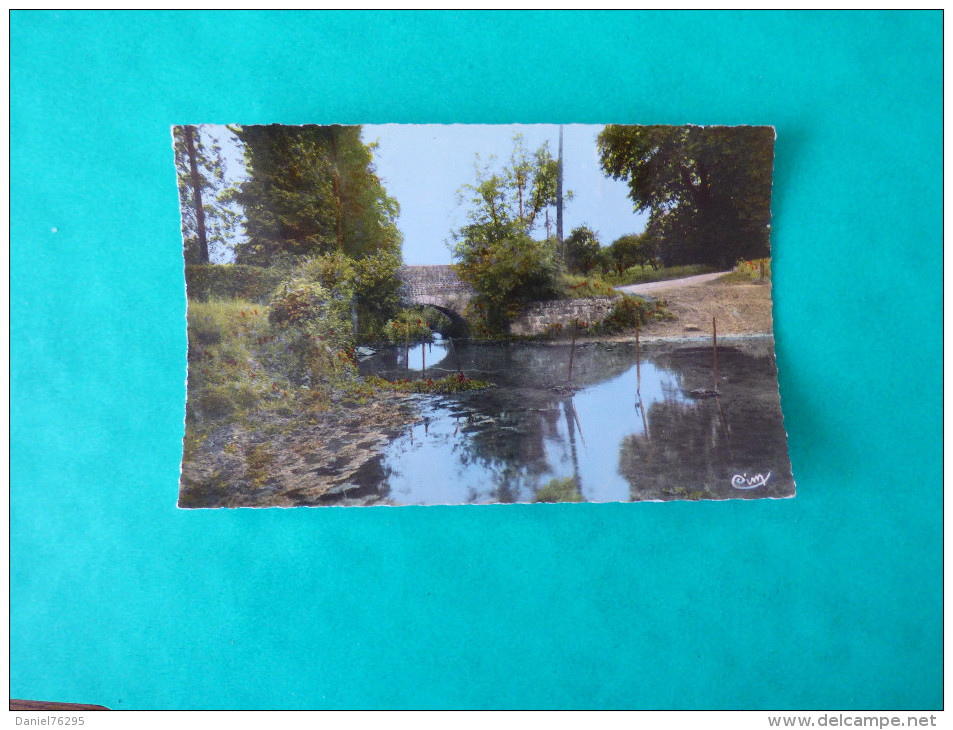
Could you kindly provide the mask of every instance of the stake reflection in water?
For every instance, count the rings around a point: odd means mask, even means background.
[[[465,369],[469,374],[496,383],[494,388],[449,396],[415,396],[420,420],[383,450],[379,473],[385,474],[380,498],[394,504],[455,504],[473,502],[532,501],[537,491],[554,479],[574,478],[586,501],[786,496],[793,493],[778,402],[771,340],[748,342],[744,350],[722,345],[718,363],[725,376],[720,399],[708,396],[713,367],[712,350],[699,344],[676,346],[617,343],[578,343],[573,356],[573,393],[564,387],[571,346],[454,342],[455,357],[430,364],[431,376],[438,377]],[[392,379],[419,376],[419,371],[404,371],[403,357],[390,359],[383,353],[360,363],[363,371]],[[774,473],[768,486],[740,493],[729,484],[733,473],[768,473]],[[640,418],[631,419],[633,390]]]
[[[577,489],[582,492],[583,488],[581,471],[579,467],[579,459],[575,440],[573,424],[578,428],[580,438],[585,448],[585,442],[582,435],[582,431],[577,414],[572,401],[572,396],[563,401],[563,410],[566,417],[566,425],[569,438],[573,475]],[[568,418],[571,411],[573,419]]]
[[[645,407],[641,393],[641,359],[640,336],[640,328],[636,326],[635,334],[636,354],[637,388],[636,392],[637,396],[636,410],[640,412],[643,424],[643,429],[646,439],[650,439],[649,431]]]

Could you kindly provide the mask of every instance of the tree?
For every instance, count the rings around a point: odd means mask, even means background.
[[[600,246],[596,233],[590,228],[584,225],[573,229],[565,242],[566,258],[566,264],[570,271],[587,275],[592,268],[597,264]]]
[[[458,193],[458,203],[469,203],[468,218],[468,227],[481,226],[492,235],[504,235],[504,231],[519,230],[530,235],[540,223],[539,215],[557,202],[558,162],[552,158],[546,142],[531,154],[526,149],[522,135],[516,134],[513,139],[514,145],[510,160],[510,165],[497,172],[491,172],[492,156],[488,165],[481,165],[478,154],[475,167],[476,184],[465,184]]]
[[[602,168],[611,177],[628,181],[629,195],[638,211],[651,211],[647,230],[660,244],[662,258],[669,264],[696,263],[729,266],[739,258],[758,258],[769,256],[770,204],[774,130],[768,127],[627,126],[610,124],[599,134],[598,143]]]
[[[508,319],[519,305],[536,300],[554,298],[557,294],[557,283],[559,268],[555,240],[535,241],[519,228],[511,227],[508,232],[492,238],[487,237],[485,230],[480,228],[471,229],[454,249],[454,255],[459,261],[454,268],[460,277],[477,291],[477,305],[485,314],[489,328],[495,331],[504,331]]]
[[[636,265],[640,265],[644,269],[647,264],[657,269],[659,263],[657,258],[654,239],[648,231],[638,234],[630,234],[619,237],[608,249],[609,256],[618,275],[622,275],[626,269]]]
[[[497,330],[505,328],[507,317],[521,303],[556,296],[559,265],[555,242],[549,238],[537,242],[530,235],[539,223],[539,214],[556,203],[558,166],[544,143],[531,156],[526,149],[521,135],[516,135],[509,166],[492,173],[489,165],[481,166],[477,157],[475,184],[465,184],[459,192],[459,203],[468,203],[468,223],[452,234],[451,250],[457,262],[455,268],[459,276],[477,291],[477,305],[483,308],[491,328]]]
[[[563,188],[563,126],[560,124],[559,131],[558,156],[557,165],[556,198],[557,220],[557,238],[561,246],[563,243],[563,207],[564,203]]]
[[[298,127],[272,125],[243,127],[235,130],[244,145],[249,177],[235,197],[245,210],[245,229],[249,240],[238,247],[238,262],[266,265],[281,253],[297,256],[319,255],[336,250],[356,259],[384,250],[399,251],[402,239],[395,223],[400,207],[386,193],[373,167],[373,146],[361,143],[361,127],[307,125]]]
[[[185,259],[188,264],[209,263],[211,250],[220,250],[229,246],[237,215],[229,206],[230,197],[233,191],[225,184],[225,166],[219,141],[209,125],[188,125],[173,127],[173,141],[180,202],[181,222]]]

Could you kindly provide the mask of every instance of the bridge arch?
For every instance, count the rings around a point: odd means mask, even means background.
[[[459,278],[451,265],[434,265],[430,266],[403,266],[399,273],[403,285],[402,300],[406,306],[431,306],[445,313],[452,320],[454,331],[465,332],[467,327],[463,314],[467,305],[475,294],[474,290]]]

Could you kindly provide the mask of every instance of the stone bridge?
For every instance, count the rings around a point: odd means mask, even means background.
[[[476,293],[458,277],[450,265],[433,265],[429,266],[403,266],[399,274],[404,284],[402,298],[405,305],[427,305],[435,307],[449,316],[453,324],[453,336],[464,336],[468,331],[467,325],[462,316],[466,306]],[[545,333],[557,325],[563,329],[570,327],[574,319],[592,323],[599,322],[610,313],[616,301],[611,297],[596,297],[585,299],[545,301],[532,303],[524,307],[510,323],[509,330],[512,335],[529,336]]]
[[[475,292],[457,276],[450,265],[432,265],[430,266],[403,266],[400,271],[400,277],[404,284],[404,299],[407,304],[432,306],[443,311],[456,321],[461,319],[465,308]]]

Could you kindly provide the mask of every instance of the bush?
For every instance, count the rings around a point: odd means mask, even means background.
[[[510,317],[515,315],[521,305],[528,302],[554,299],[559,297],[559,269],[555,240],[535,241],[520,230],[512,230],[501,236],[492,235],[485,230],[473,227],[454,249],[454,255],[461,261],[453,267],[461,279],[472,286],[477,293],[475,301],[482,309],[480,315],[483,325],[491,331],[500,332],[506,329]]]
[[[354,260],[339,252],[335,252],[299,260],[293,270],[286,278],[319,283],[326,291],[327,298],[340,302],[347,302],[348,313],[352,300],[356,309],[361,337],[366,340],[379,340],[385,336],[384,327],[386,322],[399,311],[401,282],[399,275],[401,260],[398,252],[383,250],[359,260]]]
[[[399,252],[382,250],[355,262],[355,276],[354,287],[361,337],[370,340],[382,339],[385,323],[399,311],[402,282],[398,275],[402,262]]]
[[[560,279],[560,299],[579,299],[597,297],[613,297],[622,295],[612,285],[596,276],[583,277],[567,274],[563,274]]]
[[[233,264],[191,264],[185,266],[185,275],[188,298],[204,302],[213,299],[241,299],[261,303],[265,302],[281,279],[281,273],[276,270],[261,267]]]
[[[432,333],[431,328],[418,311],[410,309],[404,309],[397,316],[386,323],[384,329],[384,335],[389,342],[398,344],[408,342],[419,342],[423,340],[431,341]]]
[[[607,316],[597,325],[592,328],[593,332],[611,333],[644,327],[653,317],[664,317],[659,305],[650,303],[640,298],[627,295],[619,300]]]
[[[219,323],[210,317],[194,318],[190,317],[188,323],[188,338],[189,342],[200,346],[209,347],[220,343],[222,339],[222,332]]]
[[[278,338],[277,346],[265,347],[269,369],[283,374],[294,383],[315,386],[322,384],[327,385],[354,378],[353,348],[354,343],[350,314],[350,303],[348,299],[333,299],[321,284],[303,279],[294,279],[283,284],[273,295],[269,320],[272,325],[270,339]],[[269,344],[267,336],[262,344]]]
[[[400,311],[397,316],[387,322],[383,329],[384,336],[390,343],[418,342],[422,339],[432,342],[432,333],[437,332],[444,334],[449,331],[451,324],[449,317],[433,307],[425,306],[420,308],[406,309]]]
[[[369,376],[364,380],[371,389],[375,388],[405,392],[435,394],[450,394],[493,387],[493,383],[473,379],[460,373],[437,379],[428,378],[413,380],[406,380],[388,381],[376,376]]]
[[[729,283],[741,283],[770,281],[771,277],[771,261],[769,257],[764,259],[746,260],[739,260],[732,271],[728,274],[718,280]]]
[[[286,410],[302,395],[328,397],[331,389],[340,386],[345,387],[357,377],[350,337],[350,322],[336,315],[331,304],[321,297],[323,289],[315,283],[308,298],[296,296],[300,291],[290,286],[288,297],[277,297],[285,313],[280,322],[271,321],[267,307],[237,300],[218,300],[210,302],[189,301],[189,354],[187,418],[191,424],[236,418],[260,409]],[[310,314],[331,308],[331,316],[288,316],[290,312],[302,312],[305,307]],[[197,333],[216,331],[218,342],[204,345]],[[304,307],[295,309],[293,300],[305,301]]]
[[[600,244],[596,233],[590,228],[584,225],[573,229],[565,241],[566,267],[571,272],[586,275],[599,262]]]
[[[556,478],[551,480],[536,493],[533,501],[537,503],[547,502],[547,503],[570,502],[578,503],[585,501],[574,477],[567,477],[562,479]]]
[[[355,273],[355,265],[353,260],[339,252],[332,252],[324,255],[302,259],[295,268],[289,279],[299,279],[320,284],[326,291],[326,296],[330,298],[349,299],[353,296]]]
[[[295,279],[284,284],[273,294],[270,304],[269,322],[280,324],[297,324],[301,322],[322,317],[328,308],[328,298],[326,290],[318,283],[299,279]]]

